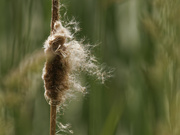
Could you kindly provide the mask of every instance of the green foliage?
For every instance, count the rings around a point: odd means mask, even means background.
[[[66,21],[74,17],[79,21],[81,30],[76,38],[81,38],[85,37],[91,43],[99,44],[94,51],[98,58],[109,66],[115,69],[113,78],[109,79],[104,86],[98,83],[92,78],[85,76],[81,77],[88,87],[88,93],[84,96],[77,94],[76,99],[72,99],[73,102],[69,102],[58,119],[64,124],[71,123],[75,135],[180,135],[180,101],[179,84],[180,66],[179,51],[180,37],[179,8],[180,4],[178,0],[79,0],[62,0],[62,3],[66,5],[66,9],[62,8],[61,13],[63,20]],[[46,102],[43,95],[44,91],[42,79],[41,80],[42,69],[45,61],[42,46],[50,31],[51,7],[51,0],[0,0],[0,13],[1,17],[0,26],[0,121],[0,135],[49,135],[49,106]],[[69,134],[65,132],[61,131],[62,134]],[[67,16],[63,16],[66,12]]]

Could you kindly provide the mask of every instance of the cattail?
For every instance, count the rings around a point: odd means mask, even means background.
[[[43,80],[44,78],[45,93],[45,97],[50,100],[50,104],[57,105],[61,102],[64,91],[69,89],[69,85],[68,78],[69,68],[68,53],[65,45],[64,44],[67,38],[68,38],[68,34],[69,32],[65,29],[64,29],[59,21],[58,21],[54,23],[54,28],[53,34],[51,34],[45,43],[45,52],[47,59],[44,69]]]
[[[64,91],[68,89],[68,69],[69,65],[67,60],[66,59],[66,48],[64,45],[66,38],[66,34],[61,27],[61,23],[56,23],[59,19],[59,0],[52,0],[52,11],[51,30],[51,34],[45,44],[45,52],[47,59],[45,66],[43,70],[43,77],[45,89],[45,97],[50,100],[51,109],[50,114],[50,135],[55,135],[56,131],[56,105],[60,104]]]
[[[44,81],[45,93],[45,97],[49,102],[51,106],[51,119],[50,134],[55,135],[56,121],[56,106],[62,104],[66,98],[73,95],[73,91],[77,90],[83,92],[85,89],[78,80],[80,71],[84,71],[89,74],[95,76],[103,82],[106,78],[110,77],[111,72],[106,72],[98,63],[95,57],[91,53],[89,49],[82,44],[82,42],[76,41],[71,33],[68,28],[63,27],[63,26],[59,19],[59,0],[52,0],[52,12],[51,29],[51,33],[44,45],[44,51],[46,55],[46,62],[43,71],[42,77]],[[70,25],[74,23],[71,22]]]

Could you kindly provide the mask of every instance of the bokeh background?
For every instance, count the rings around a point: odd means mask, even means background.
[[[79,24],[81,31],[76,35],[77,39],[86,38],[85,43],[99,44],[93,51],[101,63],[105,63],[109,67],[115,69],[112,77],[103,85],[95,79],[85,75],[82,76],[82,80],[87,87],[87,95],[76,94],[76,98],[68,101],[64,108],[58,116],[58,120],[68,129],[57,129],[58,133],[62,135],[69,135],[73,129],[74,135],[180,135],[180,77],[180,64],[180,57],[179,53],[180,47],[180,21],[179,17],[180,9],[180,0],[60,0],[66,7],[61,8],[62,20],[67,21],[74,18]],[[42,48],[45,40],[48,36],[50,32],[51,8],[51,0],[0,0],[0,99],[0,135],[49,135],[49,106],[44,98],[44,93],[43,82],[41,78],[42,70],[45,61]],[[60,128],[64,127],[59,124]]]

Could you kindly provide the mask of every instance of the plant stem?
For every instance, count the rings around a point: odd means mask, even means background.
[[[54,30],[54,23],[59,20],[59,0],[52,0],[52,12],[51,27],[51,32],[55,31]],[[56,131],[56,105],[51,104],[53,105],[51,105],[50,114],[50,135],[55,135]]]
[[[55,135],[56,131],[56,105],[51,105],[50,114],[50,135]]]
[[[54,29],[54,23],[59,20],[59,0],[52,0],[52,13],[51,26],[51,33]]]

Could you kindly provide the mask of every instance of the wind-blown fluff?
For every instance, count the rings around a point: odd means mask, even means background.
[[[81,71],[85,71],[87,73],[91,75],[95,75],[96,76],[104,82],[105,77],[109,77],[109,73],[105,72],[98,64],[98,63],[96,59],[93,55],[92,56],[90,51],[84,47],[82,43],[75,40],[69,30],[63,27],[60,21],[56,21],[54,25],[54,30],[51,34],[46,41],[44,45],[44,49],[47,59],[45,66],[43,70],[43,75],[42,77],[44,81],[45,93],[45,95],[46,99],[50,100],[50,104],[55,104],[55,105],[59,104],[64,101],[64,100],[67,96],[68,95],[64,93],[68,90],[71,91],[73,90],[84,91],[85,87],[81,86],[80,82],[78,80],[78,75]]]

